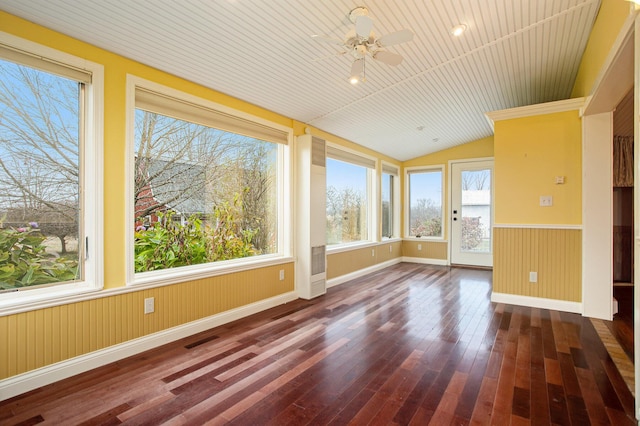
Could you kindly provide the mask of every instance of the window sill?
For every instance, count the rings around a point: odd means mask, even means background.
[[[371,241],[364,241],[362,242],[358,242],[338,244],[330,246],[327,246],[327,251],[326,249],[327,254],[330,254],[344,252],[376,246],[379,243]]]
[[[155,287],[223,275],[292,262],[294,257],[281,256],[277,255],[266,255],[253,259],[244,258],[231,261],[225,261],[224,264],[210,264],[196,265],[185,267],[140,273],[135,274],[132,282],[128,283],[127,287],[138,289]]]
[[[387,238],[389,237],[383,237],[381,241],[381,243],[388,243],[401,242],[403,239],[399,237],[393,237]]]
[[[404,242],[405,241],[424,241],[443,242],[447,242],[447,240],[443,237],[417,237],[409,236],[407,237],[403,237]]]
[[[90,298],[94,295],[99,293],[101,289],[96,286],[91,286],[87,284],[62,284],[50,286],[45,288],[23,288],[19,290],[4,293],[0,293],[0,316],[4,316],[66,304]]]

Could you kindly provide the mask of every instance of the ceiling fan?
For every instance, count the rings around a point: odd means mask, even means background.
[[[354,25],[354,29],[350,30],[345,36],[343,40],[339,40],[319,35],[311,36],[316,39],[340,45],[344,50],[337,55],[349,54],[353,57],[353,61],[349,80],[352,84],[356,84],[360,81],[365,81],[366,77],[365,60],[368,55],[375,60],[393,66],[399,65],[402,61],[404,57],[396,53],[384,50],[386,47],[410,41],[413,39],[414,33],[409,29],[404,29],[379,37],[377,37],[373,31],[373,22],[366,7],[360,5],[349,12],[349,19]]]

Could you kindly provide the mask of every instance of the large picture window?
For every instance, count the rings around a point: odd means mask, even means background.
[[[412,237],[443,237],[443,173],[441,168],[421,169],[410,170],[407,172],[408,192],[408,202],[409,206],[408,213],[408,235]]]
[[[371,240],[370,230],[372,221],[371,196],[372,191],[371,184],[375,161],[328,145],[327,150],[326,172],[327,180],[327,197],[326,201],[327,217],[327,245],[343,244]]]
[[[133,175],[134,268],[136,273],[140,273],[276,254],[280,252],[279,224],[281,216],[279,196],[282,182],[283,150],[289,133],[270,128],[222,112],[136,87],[135,96]]]
[[[98,222],[93,214],[99,207],[101,195],[101,166],[95,162],[97,152],[101,151],[101,136],[97,136],[101,127],[96,121],[101,111],[98,101],[101,97],[102,68],[78,59],[84,68],[64,64],[68,56],[28,42],[14,39],[15,45],[0,43],[0,307],[21,302],[20,290],[29,290],[29,301],[45,300],[52,294],[61,295],[60,291],[100,288],[101,282],[96,265],[100,262]]]

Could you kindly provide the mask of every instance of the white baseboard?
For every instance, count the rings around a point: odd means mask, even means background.
[[[290,292],[195,321],[158,332],[63,361],[5,379],[0,381],[0,401],[16,396],[29,391],[81,373],[145,351],[245,317],[298,299],[296,292]]]
[[[327,288],[333,287],[368,274],[388,267],[402,262],[402,258],[399,257],[385,262],[383,262],[367,268],[361,269],[357,271],[334,278],[327,281]]]
[[[419,258],[417,257],[402,257],[402,262],[416,263],[425,264],[445,266],[448,266],[449,264],[448,260],[444,259]]]
[[[518,295],[492,292],[491,298],[491,302],[511,304],[530,307],[548,309],[566,312],[582,314],[582,303],[554,299],[542,298]]]

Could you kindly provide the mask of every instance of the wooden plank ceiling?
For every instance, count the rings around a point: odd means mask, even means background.
[[[0,9],[84,41],[303,122],[403,161],[488,136],[493,132],[484,116],[485,112],[568,98],[594,21],[600,6],[600,0],[327,0],[311,2],[294,0],[189,0],[85,1],[69,0],[0,0]],[[386,48],[405,57],[396,68],[367,58],[365,83],[353,86],[347,80],[353,58],[349,55],[334,55],[340,47],[310,38],[315,33],[341,39],[354,27],[347,15],[356,6],[367,6],[377,36],[408,28],[416,34],[412,41]],[[460,37],[452,37],[450,29],[461,22],[469,29]]]

